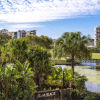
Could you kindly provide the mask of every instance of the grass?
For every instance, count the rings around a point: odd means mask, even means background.
[[[63,57],[59,59],[57,58],[52,59],[52,61],[56,64],[67,64],[66,59],[67,58]],[[92,53],[92,59],[100,59],[100,53]],[[52,56],[53,54],[53,49],[50,49],[49,51],[51,54]]]
[[[92,53],[92,59],[100,59],[100,53]]]

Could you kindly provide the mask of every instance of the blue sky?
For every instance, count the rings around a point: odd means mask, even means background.
[[[94,27],[100,25],[100,0],[0,0],[0,29],[6,28],[7,29],[10,31],[16,31],[20,29],[29,30],[36,29],[37,31],[37,35],[46,35],[55,39],[59,37],[65,32],[73,32],[80,31],[84,35],[90,34],[93,39],[94,37]]]

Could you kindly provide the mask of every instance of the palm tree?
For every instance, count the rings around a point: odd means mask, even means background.
[[[82,60],[84,58],[89,58],[90,56],[89,50],[88,49],[86,45],[88,42],[88,38],[86,36],[82,36],[80,32],[68,32],[64,33],[64,35],[56,41],[55,46],[55,51],[54,49],[55,53],[55,56],[62,57],[63,56],[64,57],[65,55],[65,58],[68,54],[70,56],[72,60],[71,64],[73,73],[74,75],[74,68],[75,60],[76,58],[80,60]]]

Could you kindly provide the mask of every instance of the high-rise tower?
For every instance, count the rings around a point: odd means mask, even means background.
[[[98,39],[100,39],[100,26],[96,26],[98,27],[95,27],[95,34],[94,32],[95,36],[94,41],[94,45],[97,46]]]

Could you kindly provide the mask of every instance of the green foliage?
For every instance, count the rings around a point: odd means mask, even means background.
[[[64,33],[64,35],[56,41],[54,50],[55,54],[55,56],[60,57],[66,57],[67,55],[71,57],[72,61],[72,65],[73,75],[74,73],[74,69],[75,59],[82,60],[83,58],[87,59],[85,58],[90,58],[90,54],[88,49],[86,45],[88,42],[88,38],[86,36],[82,36],[80,32],[68,32]]]
[[[81,76],[77,73],[76,72],[73,78],[73,75],[72,70],[68,70],[67,68],[64,68],[64,77],[63,75],[63,71],[62,67],[58,66],[59,67],[55,67],[52,69],[52,73],[48,76],[48,81],[47,79],[46,84],[51,85],[51,86],[56,85],[56,87],[63,87],[63,83],[64,85],[64,87],[67,88],[69,87],[75,89],[73,90],[78,90],[79,92],[83,91],[84,87],[85,89],[84,84],[85,86],[85,81],[87,81],[87,80],[85,76]],[[64,78],[64,84],[63,81],[63,76]]]
[[[26,60],[27,52],[27,48],[28,48],[25,40],[23,39],[12,39],[11,41],[7,43],[4,47],[1,48],[2,54],[1,52],[2,62],[6,61],[7,62],[15,62],[17,60],[21,61],[19,62],[24,62]]]
[[[84,76],[81,76],[77,73],[75,73],[74,78],[74,86],[76,90],[77,88],[79,92],[82,92],[85,88],[85,83],[87,80],[88,79]]]
[[[34,45],[38,45],[47,49],[50,49],[53,43],[53,40],[52,39],[47,37],[48,36],[43,36],[43,35],[39,37],[40,36],[33,35],[35,36],[28,36],[24,38],[27,42],[28,46],[29,47],[33,47]]]
[[[1,56],[2,64],[11,63],[15,64],[18,59],[21,63],[22,63],[27,60],[30,62],[30,66],[35,73],[35,82],[36,82],[38,86],[42,86],[40,85],[43,84],[45,79],[46,79],[48,74],[50,73],[51,69],[51,64],[50,60],[51,56],[45,49],[39,46],[33,45],[35,46],[29,47],[28,48],[27,41],[24,39],[13,39],[7,43],[3,48],[2,46],[1,52],[2,50]]]
[[[1,52],[2,54],[1,49],[11,38],[11,37],[7,35],[4,35],[0,33],[0,59],[1,57]]]
[[[15,40],[11,40],[8,45],[11,49],[12,55],[13,56],[14,56],[16,60],[23,61],[25,61],[25,59],[24,59],[26,55],[27,51],[27,47],[28,48],[26,44],[26,41],[23,39],[13,39]]]
[[[0,34],[0,46],[2,46],[6,43],[11,39],[11,37],[7,35]]]
[[[42,41],[42,45],[44,45],[44,47],[48,49],[52,48],[53,40],[50,38],[46,36],[42,36],[44,35],[40,36],[40,37]]]
[[[16,65],[0,66],[0,100],[21,100],[19,99],[24,100],[33,100],[33,96],[32,98],[34,91],[35,93],[35,87],[36,87],[35,83],[33,79],[34,75],[31,69],[30,67],[29,69],[29,64],[30,63],[26,62],[22,64],[19,62],[17,62]]]
[[[61,67],[54,68],[50,67],[52,66],[50,59],[51,61],[51,57],[50,53],[47,52],[47,49],[50,49],[52,45],[52,39],[49,38],[45,36],[39,36],[41,37],[35,36],[28,36],[22,39],[13,39],[6,44],[3,45],[1,49],[1,58],[3,66],[1,66],[0,69],[0,99],[7,100],[31,100],[36,86],[37,85],[37,90],[42,90],[44,89],[46,84],[49,85],[55,85],[59,87],[62,87],[63,83],[62,79],[63,79],[63,72]],[[83,45],[84,47],[83,43],[81,43],[81,47],[77,49],[77,47],[71,48],[75,45],[75,43],[78,44],[78,46],[80,46],[79,41],[77,43],[76,39],[78,35],[76,36],[73,32],[71,37],[72,37],[74,38],[75,35],[74,45],[72,43],[71,45],[70,40],[72,40],[72,38],[70,38],[70,35],[68,41],[67,39],[63,37],[57,40],[55,48],[56,54],[60,56],[66,56],[68,52],[68,55],[71,55],[75,49],[74,56],[76,58],[81,58],[80,55],[82,56],[85,56],[83,55],[87,54],[87,50],[82,47]],[[84,87],[84,83],[86,80],[86,78],[75,73],[75,76],[73,77],[72,71],[65,68],[64,71],[64,85],[67,89],[67,87],[71,87],[75,89],[77,88],[81,91]],[[86,52],[82,54],[83,50],[82,52],[81,49],[82,49],[86,50]],[[3,65],[7,65],[7,63],[12,64],[14,65],[5,66]],[[30,62],[30,66],[29,63],[24,63],[27,60]],[[18,59],[20,62],[15,63]],[[79,54],[75,54],[79,52],[78,51],[79,49],[80,51]],[[67,43],[70,43],[69,46]],[[84,40],[85,42],[84,38],[82,41]],[[65,37],[67,36],[66,34]],[[64,41],[65,39],[65,43]],[[35,84],[36,81],[36,85]]]
[[[40,85],[44,84],[44,79],[45,81],[48,75],[49,73],[50,75],[51,70],[51,66],[50,57],[51,57],[49,53],[45,50],[42,48],[38,46],[33,46],[35,47],[31,48],[30,49],[28,52],[28,59],[31,65],[31,66],[33,69],[35,73],[35,80],[38,86],[42,86]]]
[[[55,67],[57,68],[52,68],[52,72],[48,77],[48,81],[47,79],[46,84],[48,84],[52,86],[54,85],[57,86],[62,86],[63,82],[62,84],[63,75],[62,71],[62,67]]]
[[[87,91],[84,91],[80,93],[81,98],[84,98],[81,100],[100,100],[100,93],[96,93]]]
[[[23,62],[28,58],[27,55],[28,57],[27,53],[28,49],[29,49],[35,46],[36,45],[38,45],[47,49],[49,49],[51,47],[52,43],[53,43],[51,38],[49,38],[46,36],[39,36],[41,37],[35,36],[28,36],[22,39],[11,39],[8,43],[8,39],[9,40],[7,36],[1,35],[0,39],[1,37],[0,43],[1,43],[0,45],[4,45],[0,47],[0,52],[1,60],[3,64],[8,62],[9,63],[16,62],[16,60],[20,60],[18,61]],[[6,43],[8,44],[5,44]]]
[[[69,54],[70,54],[71,58],[73,53],[74,57],[75,55],[75,59],[76,58],[82,59],[85,58],[89,56],[88,53],[89,55],[88,51],[89,52],[86,46],[86,45],[88,42],[88,38],[85,36],[81,36],[81,33],[79,32],[70,32],[72,33],[67,32],[65,33],[64,34],[64,35],[56,41],[55,47],[56,46],[55,50],[56,56],[58,54],[59,56],[59,49],[61,52],[61,56],[65,56]]]

